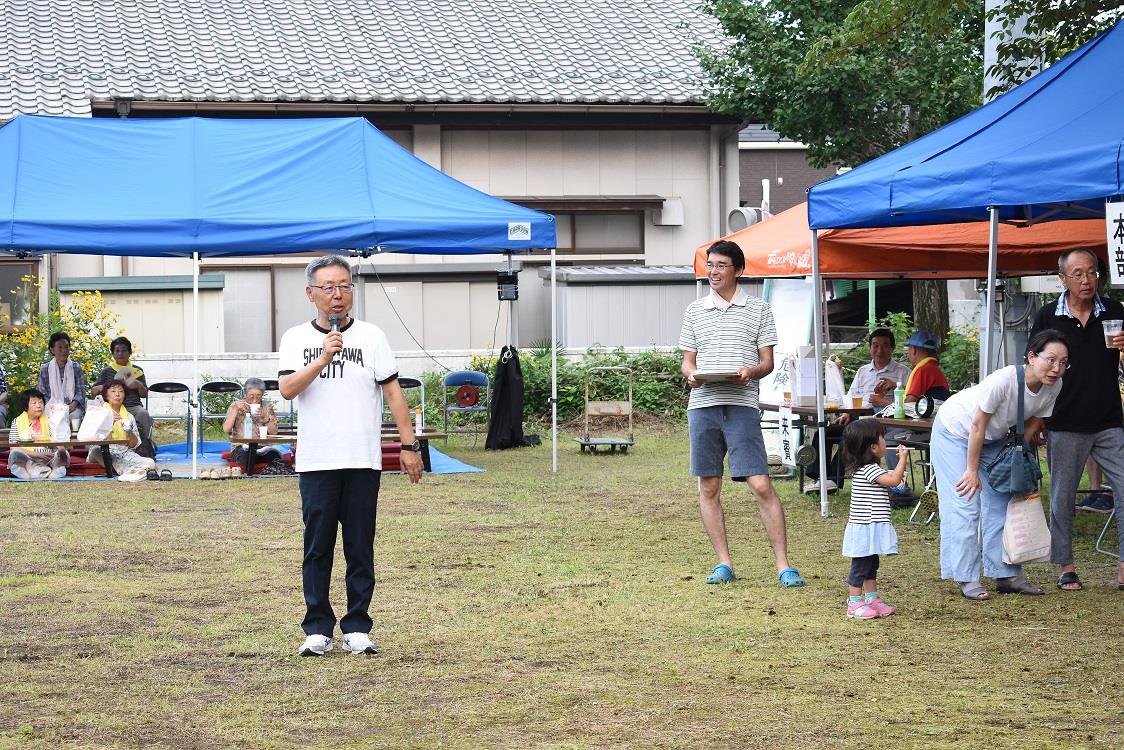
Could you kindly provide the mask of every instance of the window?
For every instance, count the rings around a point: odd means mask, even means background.
[[[37,262],[20,261],[16,262],[0,262],[0,329],[9,329],[13,326],[25,325],[29,322],[28,317],[29,310],[34,311],[37,306],[37,298],[34,287],[31,282],[26,280],[28,277],[37,278]]]
[[[622,213],[555,213],[558,247],[558,254],[577,255],[598,255],[602,254],[625,255],[644,255],[644,215],[642,211]]]

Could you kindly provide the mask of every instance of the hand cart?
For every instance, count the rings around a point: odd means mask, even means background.
[[[628,448],[634,444],[633,413],[633,374],[631,368],[620,366],[589,367],[585,376],[585,427],[583,437],[577,439],[583,453],[588,449],[593,454],[603,448],[615,453],[619,448],[622,453],[627,453]],[[591,400],[591,382],[597,375],[609,374],[609,377],[598,377],[601,392],[607,390],[607,382],[617,378],[625,378],[627,385],[627,400]],[[591,430],[591,422],[603,422],[609,419],[628,416],[627,430],[627,437],[593,436]]]

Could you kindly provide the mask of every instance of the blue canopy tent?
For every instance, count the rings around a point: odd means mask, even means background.
[[[20,116],[0,128],[0,252],[23,254],[56,252],[146,256],[193,257],[197,308],[198,258],[326,251],[360,254],[395,252],[457,254],[508,253],[551,248],[552,286],[556,237],[553,217],[502,200],[473,189],[421,161],[360,118],[290,119],[99,119]],[[198,315],[194,346],[198,353]],[[552,287],[552,337],[555,332]]]
[[[1124,109],[1124,82],[1118,74],[1124,59],[1124,25],[1117,25],[1011,91],[946,126],[915,141],[810,189],[807,212],[812,233],[813,278],[819,289],[818,229],[908,226],[984,220],[990,221],[988,280],[981,377],[990,370],[992,314],[998,259],[998,222],[1025,226],[1047,220],[1104,216],[1104,201],[1124,193],[1121,183]],[[822,350],[822,334],[816,325],[816,354]],[[816,318],[820,321],[822,301],[816,296]]]

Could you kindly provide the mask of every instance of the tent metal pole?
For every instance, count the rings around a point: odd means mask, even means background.
[[[199,405],[196,416],[201,413],[202,396],[199,390],[200,383],[199,364],[199,335],[200,331],[199,286],[200,256],[198,252],[194,252],[192,256],[193,282],[193,386],[192,391]],[[192,433],[192,466],[191,479],[198,479],[198,454],[200,434],[203,428],[203,423],[201,419],[197,419],[198,423]],[[190,402],[188,408],[192,408]]]
[[[509,307],[508,336],[508,343],[512,348],[519,349],[518,336],[518,319],[517,300],[509,300]],[[507,254],[507,270],[510,274],[514,272],[513,259],[513,253],[509,251]]]
[[[551,323],[551,392],[552,436],[552,473],[558,473],[558,428],[557,405],[557,308],[556,281],[556,248],[552,247],[550,251]]]
[[[823,332],[824,322],[823,289],[819,261],[818,230],[813,229],[811,238],[812,271],[814,315],[814,332],[815,366],[817,389],[816,395],[817,433],[819,449],[819,488],[821,516],[828,519],[830,511],[826,486],[827,474],[827,452],[824,409],[824,385],[825,381],[823,355],[824,342]]]
[[[989,234],[988,267],[986,298],[984,317],[984,334],[981,346],[981,357],[979,378],[981,382],[992,370],[992,325],[997,269],[998,221],[998,207],[989,205]]]

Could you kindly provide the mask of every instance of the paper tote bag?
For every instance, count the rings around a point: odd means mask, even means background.
[[[1013,498],[1008,505],[1003,534],[1003,561],[1009,564],[1020,564],[1030,562],[1048,562],[1051,544],[1051,536],[1046,520],[1039,493],[1035,492],[1030,494]]]

